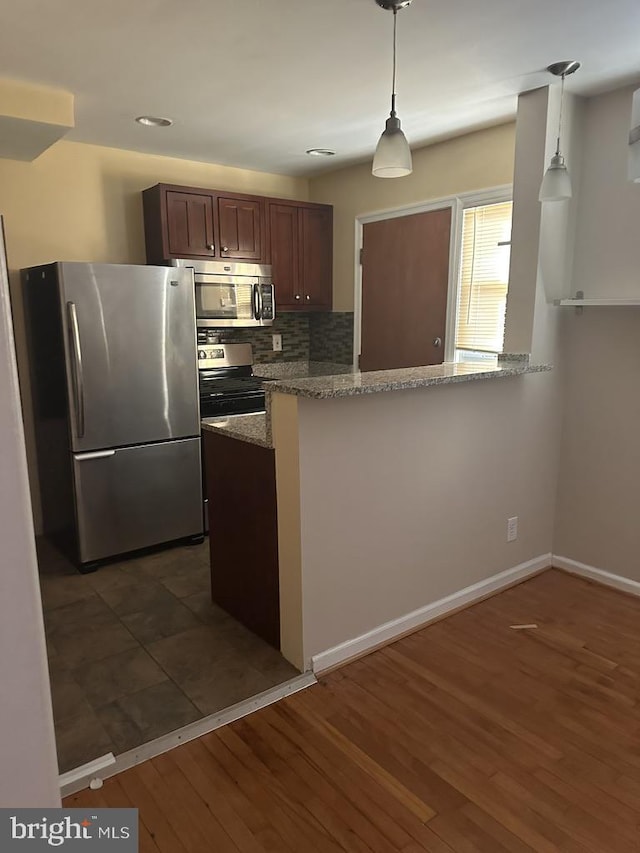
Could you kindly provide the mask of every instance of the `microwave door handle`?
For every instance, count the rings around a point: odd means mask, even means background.
[[[67,302],[68,331],[71,345],[72,359],[72,366],[76,415],[76,430],[78,438],[83,438],[85,430],[85,417],[83,371],[82,355],[76,306],[74,302]]]
[[[262,285],[258,283],[259,303],[260,319],[262,323],[264,316],[264,305],[263,298]]]
[[[253,305],[254,317],[258,322],[261,318],[261,298],[259,290],[259,284],[255,283],[253,286]]]

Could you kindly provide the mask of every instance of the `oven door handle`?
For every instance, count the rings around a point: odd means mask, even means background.
[[[261,320],[262,312],[262,306],[261,301],[260,286],[257,282],[253,286],[253,305],[254,319],[258,321]]]

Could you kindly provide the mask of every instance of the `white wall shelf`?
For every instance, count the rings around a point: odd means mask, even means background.
[[[640,297],[622,297],[616,298],[612,297],[606,298],[585,298],[580,290],[574,298],[570,298],[555,300],[554,304],[560,306],[582,307],[587,306],[640,306]]]

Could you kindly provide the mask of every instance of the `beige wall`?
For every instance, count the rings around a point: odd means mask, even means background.
[[[355,244],[355,220],[356,216],[511,183],[513,176],[515,125],[510,123],[454,138],[413,152],[413,173],[405,178],[390,180],[376,178],[372,176],[369,162],[313,178],[310,182],[310,200],[334,205],[334,311],[353,311]]]
[[[30,508],[23,433],[21,419],[8,290],[0,246],[0,393],[2,400],[0,412],[0,536],[3,551],[0,560],[0,682],[1,686],[0,717],[0,807],[54,807],[59,805],[59,794],[53,723],[42,611],[40,603],[36,557]]]
[[[159,182],[175,183],[302,199],[308,196],[307,180],[76,143],[59,142],[32,163],[0,159],[0,214],[4,215],[11,277],[19,366],[25,416],[32,491],[36,497],[36,520],[39,525],[38,491],[34,463],[34,448],[21,297],[16,271],[24,267],[58,260],[127,263],[145,263],[141,191]]]

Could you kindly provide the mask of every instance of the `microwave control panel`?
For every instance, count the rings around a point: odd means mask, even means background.
[[[273,288],[271,285],[262,285],[261,289],[262,311],[261,320],[274,320],[274,311]]]

